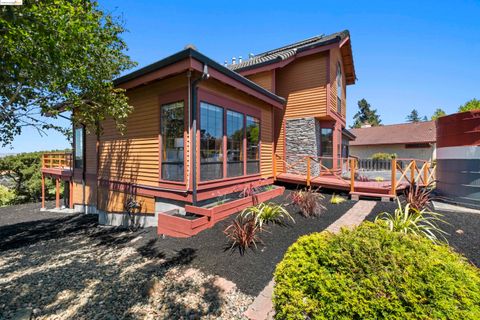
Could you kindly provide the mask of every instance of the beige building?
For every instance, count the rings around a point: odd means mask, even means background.
[[[436,130],[435,121],[424,121],[426,122],[409,123],[390,125],[371,127],[364,127],[356,129],[351,129],[350,132],[356,136],[355,140],[351,141],[349,145],[349,154],[363,159],[371,158],[374,153],[396,153],[398,158],[402,158],[431,160],[435,159],[436,141]]]

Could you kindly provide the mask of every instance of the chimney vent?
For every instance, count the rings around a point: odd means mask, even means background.
[[[232,65],[235,65],[236,63],[236,58],[234,57],[232,57]]]
[[[239,56],[239,58],[238,63],[242,63],[242,56]]]

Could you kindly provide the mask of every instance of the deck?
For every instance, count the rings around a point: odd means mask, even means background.
[[[55,208],[60,209],[60,183],[63,182],[68,185],[69,208],[73,208],[72,194],[73,184],[72,178],[73,168],[72,153],[66,152],[52,152],[43,154],[41,171],[42,175],[42,209],[45,210],[45,179],[48,178],[55,180]]]

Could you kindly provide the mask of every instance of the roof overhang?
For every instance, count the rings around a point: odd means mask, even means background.
[[[200,72],[204,71],[204,65],[208,66],[209,73],[211,77],[259,99],[278,108],[282,108],[285,104],[286,100],[265,89],[241,75],[225,67],[190,47],[175,54],[135,71],[114,80],[114,85],[128,90],[145,84],[181,73],[187,70],[192,70]]]
[[[356,79],[352,49],[350,36],[348,36],[340,42],[339,46],[342,57],[343,63],[344,72],[347,86],[355,83]]]

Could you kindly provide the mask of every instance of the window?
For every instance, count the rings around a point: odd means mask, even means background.
[[[224,115],[223,108],[203,102],[201,102],[200,107],[200,180],[205,181],[219,179],[223,178],[223,127]]]
[[[244,159],[243,154],[243,142],[245,134],[244,125],[244,115],[240,113],[232,111],[227,111],[226,117],[227,117],[226,125],[227,145],[227,149],[226,153],[227,157],[227,177],[234,177],[243,175],[244,171],[244,167],[243,163]]]
[[[246,136],[247,158],[247,174],[252,174],[260,172],[260,154],[259,150],[260,146],[260,124],[259,120],[250,116],[246,116]]]
[[[338,62],[337,67],[337,74],[336,78],[337,88],[337,112],[341,114],[342,110],[342,87],[343,89],[342,82],[342,75],[341,66],[340,62]]]
[[[84,164],[84,128],[82,125],[81,127],[77,127],[74,129],[75,133],[74,140],[75,147],[74,154],[74,168],[83,168]]]
[[[163,180],[176,181],[184,181],[184,101],[162,105],[161,110],[161,137],[162,141],[161,170],[161,177]]]

